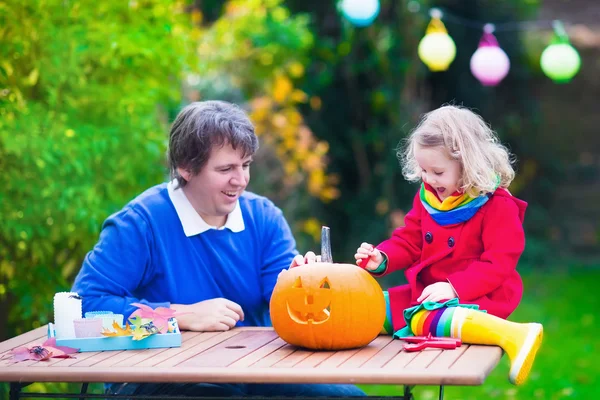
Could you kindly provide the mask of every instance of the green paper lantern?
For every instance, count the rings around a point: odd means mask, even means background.
[[[581,59],[576,49],[571,45],[567,34],[562,23],[559,20],[553,21],[554,35],[550,45],[542,52],[540,63],[543,72],[556,83],[568,83],[578,72],[581,65]]]
[[[543,72],[556,83],[567,83],[576,75],[580,68],[581,64],[581,59],[578,53],[574,47],[567,43],[550,44],[542,53],[540,62]]]

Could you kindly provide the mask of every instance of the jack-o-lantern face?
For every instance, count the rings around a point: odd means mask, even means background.
[[[301,276],[297,276],[291,289],[287,301],[287,310],[290,318],[299,324],[318,324],[326,322],[330,316],[331,294],[332,292],[327,278],[323,279],[317,287],[312,280],[308,280],[306,289],[303,285]]]
[[[275,330],[283,340],[291,344],[313,349],[323,349],[334,350],[364,346],[374,339],[382,328],[385,318],[385,302],[381,288],[369,273],[354,265],[346,264],[315,263],[294,268],[281,273],[274,289],[270,304],[271,319]]]

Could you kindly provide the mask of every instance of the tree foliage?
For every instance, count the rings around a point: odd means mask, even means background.
[[[0,290],[1,318],[8,318],[14,334],[45,323],[51,310],[53,292],[68,290],[84,255],[97,239],[102,221],[143,189],[164,179],[165,112],[179,103],[180,77],[190,63],[190,46],[194,31],[182,4],[166,0],[130,1],[110,0],[92,3],[81,1],[40,0],[35,2],[8,1],[0,4],[0,101],[2,105],[0,109],[0,214]]]
[[[262,149],[257,156],[252,171],[251,189],[269,197],[282,207],[296,234],[300,247],[305,249],[313,245],[320,235],[321,223],[310,211],[317,202],[328,202],[338,197],[336,176],[327,174],[327,155],[329,148],[326,141],[316,139],[300,111],[302,104],[317,110],[321,105],[321,99],[315,96],[310,97],[296,86],[302,80],[314,42],[307,13],[292,15],[280,0],[233,0],[226,3],[222,16],[215,21],[202,24],[199,48],[199,75],[192,78],[191,90],[195,90],[198,98],[228,98],[233,101],[245,103],[261,140]],[[202,20],[202,8],[192,12],[198,22]]]

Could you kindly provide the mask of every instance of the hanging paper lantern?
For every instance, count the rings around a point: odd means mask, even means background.
[[[543,72],[556,83],[568,83],[578,72],[581,65],[581,59],[576,49],[571,45],[568,37],[560,21],[555,21],[554,26],[555,34],[550,44],[542,53],[540,63]]]
[[[341,0],[339,6],[344,17],[350,21],[354,26],[364,27],[370,25],[378,15],[380,10],[380,5],[379,0]]]
[[[439,10],[432,10],[431,14],[432,18],[426,30],[426,34],[421,40],[418,47],[418,54],[421,60],[428,66],[430,70],[435,72],[447,70],[454,59],[456,54],[456,47],[454,42],[448,34],[446,29],[440,18],[442,14]]]
[[[504,51],[499,47],[496,37],[492,33],[494,29],[492,25],[489,24],[484,27],[484,33],[479,43],[479,47],[472,56],[470,62],[470,68],[473,75],[485,86],[495,86],[507,75],[510,68],[510,62],[508,57]]]
[[[575,48],[569,44],[565,43],[550,44],[543,52],[541,58],[541,67],[544,73],[550,78],[557,83],[567,83],[576,75],[580,68],[581,64],[581,60],[579,55]]]

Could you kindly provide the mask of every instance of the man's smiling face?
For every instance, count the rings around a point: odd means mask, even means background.
[[[248,185],[250,178],[250,165],[252,161],[252,156],[244,157],[242,149],[234,149],[229,143],[224,146],[213,148],[209,159],[206,164],[197,175],[192,175],[183,169],[179,168],[179,173],[188,182],[183,189],[186,196],[194,208],[200,215],[204,221],[213,226],[223,226],[227,219],[227,215],[233,211],[239,198]]]

